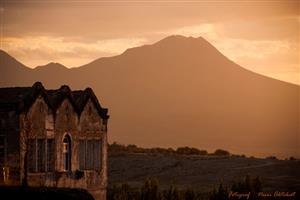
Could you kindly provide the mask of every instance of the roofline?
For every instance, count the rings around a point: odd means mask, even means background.
[[[74,108],[75,112],[80,116],[82,112],[89,99],[91,99],[95,106],[97,110],[100,117],[104,119],[108,119],[109,117],[107,108],[102,108],[97,98],[92,89],[88,87],[84,90],[82,95],[86,96],[82,105],[78,106],[75,102],[75,100],[72,94],[72,90],[67,85],[63,85],[57,90],[60,91],[63,96],[59,103],[56,107],[52,104],[46,90],[41,82],[35,82],[32,87],[33,91],[33,92],[29,93],[19,104],[18,109],[20,112],[24,112],[27,113],[32,105],[36,100],[39,96],[42,96],[44,100],[51,110],[52,110],[54,114],[66,98],[67,99],[71,102],[71,103]]]

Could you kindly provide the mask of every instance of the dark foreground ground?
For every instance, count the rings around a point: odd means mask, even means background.
[[[152,196],[145,198],[145,193],[135,193],[141,190],[147,178],[154,178],[159,181],[159,191],[167,191],[172,186],[182,191],[186,191],[186,189],[191,189],[196,192],[198,198],[180,198],[183,199],[210,199],[212,192],[214,188],[218,189],[220,183],[227,187],[229,191],[234,182],[243,181],[248,174],[251,177],[259,177],[262,184],[262,191],[267,193],[284,192],[296,192],[296,196],[288,197],[283,196],[272,198],[252,198],[250,199],[277,200],[283,199],[288,200],[295,200],[300,199],[300,160],[288,160],[266,159],[250,158],[234,156],[221,156],[181,155],[138,153],[125,153],[109,156],[109,171],[108,200],[127,200],[132,199],[153,200]],[[63,188],[52,188],[8,187],[0,186],[0,199],[32,199],[57,200],[61,199],[66,200],[76,199],[87,200],[93,200],[92,196],[84,190]],[[127,192],[117,192],[112,187],[123,183],[128,184],[133,190],[124,189],[127,191],[134,191],[134,193],[129,192],[129,198]],[[177,198],[156,198],[159,199],[179,199]],[[231,199],[248,199],[246,198],[228,198]],[[170,193],[160,193],[164,196]]]
[[[263,191],[300,191],[300,160],[287,160],[267,159],[251,158],[232,156],[223,157],[219,156],[190,156],[178,155],[146,154],[126,154],[114,155],[109,156],[109,188],[115,184],[126,183],[133,187],[139,188],[145,181],[148,177],[156,177],[159,181],[159,188],[166,189],[172,185],[180,189],[189,188],[205,193],[210,192],[221,183],[229,187],[236,181],[239,181],[247,175],[254,177],[259,176],[262,183]]]
[[[1,186],[0,189],[0,199],[3,200],[17,200],[21,199],[32,200],[93,200],[94,198],[85,190],[77,189],[63,188],[31,187],[6,186]]]

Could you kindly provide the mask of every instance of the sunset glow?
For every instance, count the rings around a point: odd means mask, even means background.
[[[31,68],[51,62],[58,62],[70,68],[83,65],[103,56],[112,56],[120,54],[129,48],[146,44],[151,44],[167,36],[175,34],[196,37],[203,37],[214,45],[226,56],[242,66],[259,73],[293,83],[299,84],[299,1],[287,1],[239,2],[235,1],[230,3],[220,2],[176,1],[61,1],[53,3],[47,1],[47,3],[34,1],[1,1],[1,49],[6,51]]]
[[[300,199],[300,127],[300,0],[69,0],[0,0],[0,199],[71,199],[118,200],[123,199],[160,200],[175,199],[179,200],[292,199]]]

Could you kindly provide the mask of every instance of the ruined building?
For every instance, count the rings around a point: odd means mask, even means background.
[[[31,87],[0,88],[0,166],[1,164],[0,184],[56,187],[82,188],[88,190],[97,200],[102,199],[106,199],[107,175],[107,121],[109,117],[107,114],[108,110],[101,107],[92,89],[88,88],[84,90],[73,91],[67,86],[62,86],[58,89],[54,90],[46,90],[40,82],[37,82]]]

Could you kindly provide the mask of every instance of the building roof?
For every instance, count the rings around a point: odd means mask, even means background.
[[[108,119],[110,117],[106,114],[108,113],[108,109],[102,108],[96,96],[91,88],[87,88],[84,90],[79,90],[73,91],[66,85],[61,86],[59,89],[53,90],[49,90],[45,89],[41,82],[35,82],[32,87],[18,87],[4,88],[0,88],[0,111],[4,111],[15,110],[20,113],[23,112],[27,112],[38,96],[42,96],[50,108],[56,113],[56,111],[60,105],[65,99],[69,99],[74,108],[76,112],[80,115],[89,99],[93,102],[100,116],[104,119]]]

